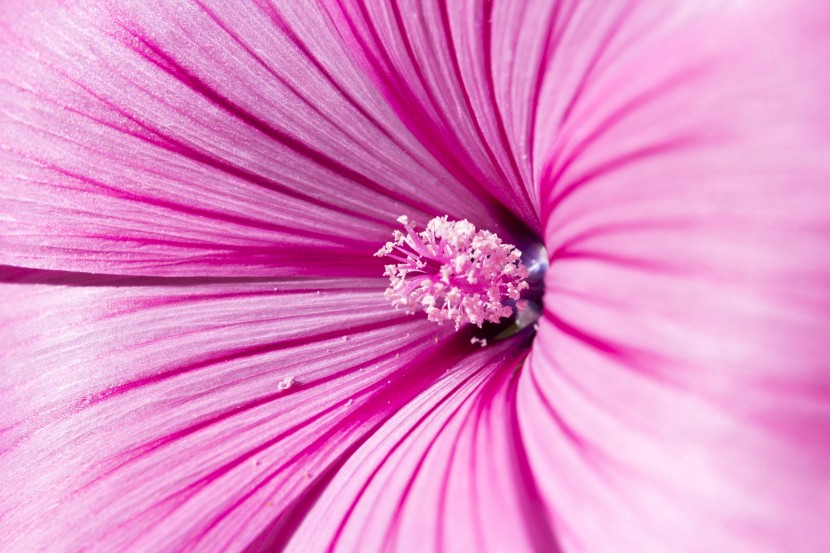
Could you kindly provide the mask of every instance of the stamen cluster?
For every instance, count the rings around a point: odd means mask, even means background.
[[[451,221],[445,216],[432,219],[424,231],[416,232],[415,223],[403,216],[397,220],[405,226],[405,232],[395,231],[391,240],[374,255],[395,259],[399,263],[386,265],[385,273],[390,279],[390,286],[384,294],[396,308],[404,308],[411,313],[423,308],[429,320],[440,324],[453,320],[457,331],[462,325],[469,323],[481,327],[484,322],[497,322],[502,318],[511,316],[521,305],[520,299],[522,291],[528,288],[528,272],[521,262],[521,252],[512,245],[503,243],[497,235],[485,230],[479,230],[467,220]]]

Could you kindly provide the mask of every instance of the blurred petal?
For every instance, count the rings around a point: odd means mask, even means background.
[[[258,275],[370,276],[382,271],[379,263],[364,262],[389,235],[389,226],[402,212],[421,220],[443,214],[487,223],[504,210],[458,181],[400,122],[352,58],[323,8],[313,2],[287,3],[277,8],[257,1],[218,5],[159,2],[106,2],[101,5],[8,5],[0,19],[0,263],[39,268],[118,274],[251,276]]]
[[[524,352],[516,338],[467,356],[454,370],[454,376],[409,404],[375,432],[343,466],[304,521],[287,550],[291,551],[445,551],[449,552],[556,551],[556,546],[544,509],[540,506],[515,424],[515,374]]]
[[[0,300],[5,307],[0,320],[0,364],[4,372],[0,418],[0,469],[4,484],[0,497],[0,550],[22,552],[47,550],[56,542],[65,551],[178,551],[194,547],[208,551],[240,551],[297,506],[312,500],[341,460],[382,422],[435,382],[453,380],[458,361],[472,348],[469,337],[390,310],[374,281],[285,281],[190,285],[185,288],[133,279],[4,271],[8,283],[0,285]],[[478,365],[464,361],[462,371],[475,371]],[[443,383],[429,394],[442,395],[447,385]]]
[[[563,86],[545,110],[550,148],[541,186],[551,264],[546,280],[546,311],[519,392],[519,417],[531,464],[567,552],[823,552],[830,549],[826,521],[830,515],[830,366],[830,240],[830,111],[827,100],[830,89],[830,7],[822,1],[768,2],[636,3],[623,10],[600,10],[609,17],[605,31],[588,12],[574,17],[575,26],[595,29],[598,40],[579,36],[593,62],[575,87],[566,62],[560,80],[551,75],[547,90]]]

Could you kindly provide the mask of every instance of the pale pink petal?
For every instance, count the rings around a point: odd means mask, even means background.
[[[366,73],[370,75],[398,116],[429,151],[483,199],[494,197],[530,228],[538,231],[540,224],[536,199],[530,195],[531,179],[530,140],[534,118],[533,107],[540,83],[548,33],[557,8],[557,2],[478,2],[392,3],[351,0],[328,2],[333,19]]]
[[[547,166],[541,174],[542,203],[551,265],[546,278],[545,315],[519,387],[519,418],[531,465],[565,551],[616,553],[642,552],[821,553],[830,550],[826,521],[830,515],[830,323],[830,110],[826,101],[830,94],[830,7],[822,1],[766,2],[635,3],[619,11],[599,3],[574,18],[573,44],[584,44],[583,58],[595,60],[578,70],[564,59],[559,80],[551,73],[545,124]]]
[[[291,551],[442,551],[451,552],[556,551],[556,543],[527,466],[515,416],[516,371],[524,355],[520,339],[516,338],[469,355],[432,389],[415,399],[376,431],[342,467],[303,522],[286,550]]]
[[[0,19],[0,263],[53,271],[3,269],[0,310],[0,475],[0,544],[3,550],[207,550],[493,550],[631,553],[825,553],[830,546],[823,522],[830,516],[830,369],[830,245],[830,126],[828,122],[830,9],[820,0],[768,0],[383,3],[348,1],[266,3],[257,1],[226,3],[5,3]],[[502,233],[540,232],[551,254],[544,317],[526,366],[521,338],[479,350],[468,338],[391,311],[379,291],[380,263],[371,257],[401,212],[417,219],[446,214]],[[261,276],[340,276],[332,281],[262,280]],[[126,278],[59,271],[179,278]]]
[[[0,16],[0,253],[0,263],[39,268],[121,274],[172,275],[263,275],[372,276],[382,270],[370,255],[387,237],[395,218],[403,213],[424,220],[442,214],[484,222],[508,215],[495,201],[475,195],[482,188],[463,183],[400,122],[369,78],[364,76],[324,8],[313,2],[291,2],[275,7],[262,2],[207,3],[113,2],[86,4],[12,2]]]
[[[11,552],[51,551],[57,542],[61,551],[240,551],[263,535],[273,542],[293,529],[273,525],[314,499],[343,459],[385,420],[436,381],[455,381],[454,368],[469,351],[478,350],[466,336],[390,309],[374,280],[287,281],[174,285],[143,280],[3,270],[8,283],[0,285],[0,364],[3,368],[0,419],[0,550]],[[472,372],[479,365],[467,360],[461,366]],[[430,394],[445,394],[444,384]]]

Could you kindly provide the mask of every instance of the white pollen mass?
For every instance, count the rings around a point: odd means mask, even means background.
[[[405,308],[410,314],[423,309],[429,320],[441,324],[452,320],[457,330],[464,324],[470,323],[480,327],[486,322],[495,322],[513,315],[516,303],[527,288],[528,271],[521,262],[521,252],[512,245],[503,243],[497,235],[485,230],[479,230],[467,220],[451,221],[445,216],[432,219],[424,231],[416,232],[415,223],[404,215],[397,220],[404,225],[406,232],[394,231],[392,242],[388,242],[374,255],[394,259],[398,263],[386,265],[385,273],[390,279],[390,285],[384,294],[396,308]]]

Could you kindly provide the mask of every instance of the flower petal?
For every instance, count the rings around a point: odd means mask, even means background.
[[[515,339],[477,351],[453,368],[453,374],[410,403],[367,440],[341,468],[303,522],[286,550],[291,551],[507,551],[556,551],[555,542],[544,510],[540,506],[515,424],[516,370],[525,351],[520,340]]]
[[[548,37],[559,3],[546,1],[522,2],[424,2],[401,6],[397,3],[350,1],[329,2],[333,20],[353,52],[397,114],[410,130],[458,179],[481,197],[494,197],[530,228],[538,231],[540,225],[533,187],[530,153],[535,100],[543,70]]]
[[[830,549],[825,523],[830,513],[830,372],[827,361],[830,356],[830,187],[828,80],[830,9],[824,2],[780,2],[637,3],[616,13],[596,44],[595,61],[581,82],[564,72],[558,81],[565,89],[544,111],[549,122],[548,163],[541,186],[551,264],[546,280],[545,313],[519,391],[519,417],[531,464],[567,552],[727,551],[745,553],[792,551],[819,553]],[[586,12],[583,25],[594,27]]]
[[[213,6],[206,3],[108,2],[85,5],[11,3],[0,16],[0,234],[0,263],[53,270],[170,276],[216,276],[377,275],[381,265],[365,261],[388,238],[390,227],[401,213],[424,221],[437,214],[488,222],[494,207],[460,184],[400,122],[351,57],[322,7],[313,2],[289,3],[278,8],[256,1]]]
[[[191,284],[184,288],[140,280],[4,270],[6,284],[0,284],[0,365],[4,374],[0,390],[4,406],[0,414],[0,470],[4,484],[0,497],[0,549],[14,553],[47,550],[76,551],[178,551],[194,547],[210,551],[241,551],[299,504],[314,498],[338,464],[381,423],[447,372],[472,348],[469,338],[389,309],[378,288],[378,280],[286,281]]]

